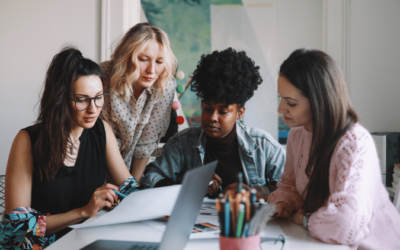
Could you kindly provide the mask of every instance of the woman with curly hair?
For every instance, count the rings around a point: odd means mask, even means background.
[[[164,136],[169,126],[172,104],[175,92],[175,83],[173,75],[177,67],[176,59],[171,49],[167,34],[162,30],[147,23],[139,23],[129,30],[116,48],[110,60],[100,64],[103,71],[103,82],[105,92],[111,95],[105,97],[105,105],[100,116],[110,124],[117,139],[120,151],[127,167],[135,178],[140,181],[149,158],[158,145],[158,141]]]
[[[114,190],[119,190],[126,195],[135,190],[137,183],[126,168],[118,149],[117,141],[109,125],[98,118],[104,102],[104,95],[101,80],[102,71],[96,63],[83,57],[79,50],[67,47],[54,56],[46,75],[44,90],[40,102],[39,115],[34,125],[23,129],[17,134],[12,145],[6,169],[5,210],[0,227],[0,249],[41,249],[49,245],[69,231],[68,226],[82,221],[97,214],[101,208],[115,206],[119,199]],[[109,183],[105,184],[106,172],[108,173],[113,184]]]
[[[254,63],[244,52],[238,52],[229,48],[223,51],[215,51],[211,54],[202,56],[192,77],[192,89],[201,100],[202,113],[201,118],[201,126],[186,129],[173,136],[165,145],[163,154],[146,168],[144,182],[153,187],[170,185],[181,182],[185,172],[190,169],[198,167],[218,159],[218,164],[213,179],[213,183],[209,186],[208,193],[213,196],[220,191],[220,186],[224,189],[236,188],[238,180],[238,174],[242,173],[244,177],[244,186],[257,187],[259,195],[266,196],[275,189],[275,185],[280,179],[285,159],[285,153],[280,144],[269,134],[261,129],[248,127],[240,120],[243,116],[245,111],[245,103],[253,96],[254,92],[262,82],[258,67]]]
[[[277,216],[285,218],[291,216],[294,223],[302,225],[309,230],[311,235],[327,243],[347,245],[352,249],[400,249],[400,216],[391,202],[381,180],[379,161],[374,142],[370,134],[359,122],[348,95],[343,74],[336,62],[326,53],[316,50],[299,49],[293,52],[281,65],[278,81],[278,91],[282,100],[277,111],[283,114],[288,125],[292,128],[289,135],[287,146],[287,158],[283,175],[276,191],[269,196],[268,202],[277,204]]]

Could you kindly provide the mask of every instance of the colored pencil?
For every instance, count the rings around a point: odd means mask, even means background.
[[[115,190],[113,190],[117,195],[123,198],[124,198],[126,197],[127,196]]]
[[[240,204],[239,208],[238,219],[236,227],[235,237],[238,238],[240,238],[242,234],[242,231],[244,218],[245,210],[244,212],[245,206],[242,204]]]

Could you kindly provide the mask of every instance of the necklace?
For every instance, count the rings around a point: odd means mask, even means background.
[[[74,146],[78,140],[79,140],[80,136],[72,143],[71,143],[70,147],[70,151],[71,155],[74,155],[74,149],[75,147]],[[72,139],[72,136],[71,137]]]

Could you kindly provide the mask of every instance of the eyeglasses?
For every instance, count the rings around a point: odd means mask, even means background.
[[[82,111],[83,111],[89,108],[92,102],[93,99],[95,104],[98,108],[103,107],[104,103],[104,96],[110,94],[106,93],[105,94],[101,94],[92,98],[90,97],[82,97],[74,99],[70,98],[75,102],[75,106],[77,110]]]

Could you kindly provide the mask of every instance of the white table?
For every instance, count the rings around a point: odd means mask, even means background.
[[[141,222],[134,222],[130,223],[120,224],[99,227],[87,228],[73,230],[47,248],[47,250],[64,250],[79,249],[99,239],[134,241],[141,241],[160,242],[163,236],[163,232]],[[295,224],[288,220],[274,219],[269,223],[277,228],[277,224],[280,226],[286,236],[284,250],[319,250],[323,249],[330,250],[339,250],[344,249],[348,250],[349,248],[345,246],[326,244],[310,236],[309,232],[301,226]],[[218,239],[200,239],[198,240],[189,240],[185,250],[201,250],[199,249],[215,250],[219,249],[219,243]],[[273,226],[266,226],[265,232],[273,230]],[[265,247],[263,249],[269,249],[271,248]]]

